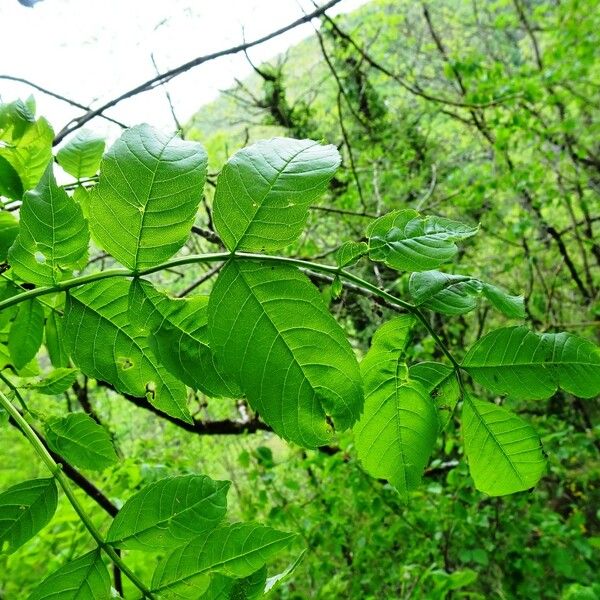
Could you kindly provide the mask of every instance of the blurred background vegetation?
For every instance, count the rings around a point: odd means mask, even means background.
[[[528,323],[539,331],[567,330],[600,342],[600,3],[594,0],[439,0],[428,4],[403,0],[373,0],[359,10],[332,20],[324,17],[316,34],[268,63],[254,66],[254,74],[202,108],[183,128],[184,137],[201,141],[208,149],[210,180],[233,152],[253,140],[280,135],[324,140],[338,146],[345,162],[319,206],[313,207],[306,232],[288,254],[325,260],[345,240],[360,240],[371,217],[406,206],[427,213],[481,224],[481,232],[461,249],[451,271],[473,275],[525,296]],[[117,506],[143,485],[168,474],[197,472],[234,481],[229,499],[233,516],[299,532],[308,550],[293,577],[274,594],[283,600],[318,599],[558,598],[588,600],[600,597],[600,481],[599,402],[578,400],[563,392],[544,402],[503,401],[535,425],[549,458],[549,470],[536,490],[495,499],[475,491],[462,458],[459,428],[452,423],[442,437],[421,489],[403,506],[392,488],[365,475],[354,455],[351,435],[340,435],[339,447],[307,452],[284,443],[265,430],[218,435],[209,426],[188,432],[83,377],[63,398],[29,397],[30,405],[47,414],[86,410],[110,429],[122,462],[92,479]],[[10,557],[0,556],[0,599],[22,599],[43,576],[90,546],[88,536],[63,498],[59,513],[42,534]],[[362,355],[378,325],[391,315],[387,309],[347,290],[335,298],[327,282],[317,281],[326,300]],[[20,435],[7,426],[2,430],[3,461],[0,465],[0,489],[45,473]],[[465,349],[502,319],[483,306],[464,317],[431,316],[434,327],[452,347]],[[192,398],[199,423],[255,421],[243,402],[212,401],[199,394]],[[163,275],[161,281],[177,292],[208,292],[212,283],[197,268]],[[389,269],[358,264],[360,275],[406,296],[408,279]],[[430,340],[417,338],[408,352],[414,360],[440,359]],[[152,571],[144,556],[131,551],[127,562],[144,577]],[[109,518],[83,493],[81,498],[102,528]],[[210,251],[213,247],[200,236],[189,241],[189,251]],[[211,221],[199,216],[198,228],[211,229]],[[208,185],[205,203],[210,208],[212,187]]]

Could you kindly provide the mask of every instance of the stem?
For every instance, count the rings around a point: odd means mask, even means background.
[[[431,326],[427,319],[418,307],[395,296],[381,289],[367,281],[345,270],[333,265],[325,265],[301,259],[274,255],[240,252],[220,252],[198,255],[192,255],[176,258],[143,270],[138,271],[125,269],[112,269],[70,279],[58,283],[52,286],[44,286],[29,290],[0,302],[0,310],[17,304],[25,300],[48,294],[64,291],[103,279],[115,277],[123,277],[130,278],[148,275],[168,269],[189,264],[210,263],[224,261],[234,258],[293,265],[317,272],[330,274],[352,282],[364,291],[368,291],[391,303],[404,309],[413,314],[429,333],[453,366],[459,384],[462,390],[463,384],[459,364]]]
[[[154,599],[154,597],[144,584],[129,568],[118,555],[112,547],[108,545],[83,508],[76,497],[65,474],[49,453],[31,427],[2,391],[0,391],[0,405],[8,412],[52,474],[57,480],[75,511],[86,528],[98,545],[141,592],[144,598]]]

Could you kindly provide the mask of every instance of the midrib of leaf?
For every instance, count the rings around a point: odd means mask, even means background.
[[[277,182],[285,170],[299,155],[313,147],[319,145],[316,141],[315,143],[310,146],[302,148],[291,156],[278,171],[276,176],[270,184],[268,189],[257,204],[256,210],[253,211],[252,218],[248,220],[248,222],[238,241],[232,251],[235,252],[239,247],[246,236],[248,231],[255,221],[257,216],[264,207],[264,202],[266,198],[271,192]],[[248,192],[242,178],[240,176],[240,181],[244,187],[246,192],[252,203],[252,197]],[[254,169],[258,171],[253,162]],[[230,194],[231,192],[231,188],[229,188]]]
[[[525,483],[517,469],[514,466],[510,456],[506,452],[503,445],[499,442],[497,437],[487,424],[467,394],[464,399],[469,405],[474,413],[478,418],[479,425],[485,429],[487,436],[492,438],[494,442],[508,463],[521,484],[521,485],[525,485]],[[517,430],[513,429],[508,432],[503,433],[511,433]]]
[[[7,533],[11,533],[18,525],[30,518],[30,514],[38,504],[46,505],[43,501],[47,488],[40,485],[38,489],[43,490],[38,495],[33,502],[27,505],[28,510],[21,510],[17,517],[17,518],[11,520],[7,519],[2,519],[0,522],[4,522],[8,521],[12,523],[6,530]],[[17,504],[6,504],[3,506],[18,508],[23,508],[22,502]]]
[[[396,410],[396,414],[395,418],[398,441],[402,455],[405,455],[403,438],[402,433],[402,429],[400,421],[401,408],[400,404],[399,391],[401,386],[400,381],[400,368],[402,364],[401,358],[405,351],[402,351],[400,356],[397,357],[396,361],[396,365],[394,387]],[[404,490],[408,490],[408,483],[406,475],[406,469],[402,463],[401,464],[402,477],[404,485]]]
[[[262,545],[258,548],[244,552],[235,556],[210,565],[189,575],[178,578],[177,580],[162,586],[153,589],[152,591],[159,592],[177,586],[181,583],[209,572],[211,571],[215,571],[229,563],[241,560],[254,554],[260,553],[262,551],[285,540],[295,537],[295,534],[291,534],[284,538],[279,538]],[[222,546],[225,546],[233,532],[230,532],[227,539],[223,540]],[[245,544],[252,534],[251,530],[242,544]]]
[[[144,210],[143,210],[138,234],[137,235],[137,242],[134,260],[135,267],[137,268],[140,249],[141,236],[144,226],[147,210],[155,183],[157,171],[161,165],[160,162],[164,153],[171,142],[176,136],[172,135],[168,141],[161,149],[157,157],[155,157],[147,148],[141,135],[140,137],[140,141],[146,152],[155,159],[155,167],[152,171],[152,176],[148,194],[148,198],[144,205]],[[135,156],[133,152],[130,149],[131,156]],[[129,148],[126,141],[125,145]]]

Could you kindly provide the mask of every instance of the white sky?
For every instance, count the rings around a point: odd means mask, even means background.
[[[159,70],[165,71],[198,56],[239,44],[245,38],[249,41],[275,30],[314,10],[311,0],[43,0],[31,8],[24,7],[16,0],[0,0],[0,74],[18,76],[86,105],[96,106],[156,75],[150,56],[153,52]],[[218,59],[200,66],[170,82],[168,86],[179,120],[184,122],[201,106],[233,83],[234,77],[243,78],[251,71],[242,53]],[[173,124],[163,87],[127,100],[106,113],[128,125],[147,122],[161,128],[172,129]],[[57,131],[81,111],[21,84],[0,80],[0,98],[5,102],[34,93],[38,106],[38,114],[46,116]],[[277,54],[310,34],[313,28],[308,23],[248,52],[254,62],[259,63]],[[112,138],[120,131],[103,119],[96,119],[86,126]],[[367,0],[343,0],[328,13],[332,15],[355,9]]]

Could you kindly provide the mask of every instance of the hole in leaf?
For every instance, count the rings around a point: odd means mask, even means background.
[[[134,362],[128,357],[118,357],[117,359],[117,363],[121,369],[125,371],[130,369],[134,366]]]

